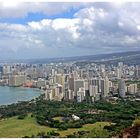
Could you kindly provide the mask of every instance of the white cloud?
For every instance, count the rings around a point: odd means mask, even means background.
[[[59,18],[54,20],[53,19],[52,26],[55,30],[56,30],[68,28],[69,29],[75,27],[77,23],[78,24],[79,23],[79,19],[69,19]]]
[[[140,25],[137,25],[137,29],[140,30]]]
[[[86,7],[79,10],[74,14],[74,18],[65,18],[47,19],[43,19],[39,21],[35,21],[29,22],[25,25],[20,24],[0,23],[0,49],[2,50],[3,48],[8,51],[17,52],[17,55],[21,53],[29,57],[31,55],[34,57],[50,57],[56,55],[64,56],[71,55],[79,55],[80,52],[82,56],[83,55],[89,53],[91,54],[120,51],[133,50],[140,48],[140,21],[139,17],[140,13],[140,4],[123,4],[123,5],[113,9],[113,4],[106,4],[102,3],[97,5],[98,4],[91,3],[90,5],[86,5]],[[65,4],[59,4],[59,9],[55,7],[57,4],[54,5],[54,9],[49,8],[45,11],[47,3],[44,7],[42,4],[37,5],[31,4],[32,6],[29,11],[41,11],[48,14],[56,13],[70,8],[67,8],[75,4],[68,4],[64,7]],[[17,16],[22,16],[27,15],[28,12],[23,10],[30,6],[30,4],[24,3]],[[11,11],[6,11],[8,12],[0,15],[6,14],[8,17],[10,12]],[[53,6],[52,2],[49,7]],[[132,13],[131,11],[135,9]]]
[[[29,22],[28,25],[32,28],[36,30],[41,30],[42,28],[41,24],[38,22],[37,22],[31,21],[33,22]]]
[[[0,17],[12,17],[14,18],[21,17],[19,18],[23,17],[21,18],[28,16],[28,13],[42,13],[46,15],[53,15],[61,13],[67,11],[72,8],[76,9],[84,6],[85,5],[87,4],[85,3],[74,3],[70,2],[72,3],[56,2],[57,3],[51,2],[53,3],[49,2],[39,2],[41,3],[37,2],[16,2],[10,1],[12,2],[6,1],[4,2],[0,2]]]
[[[11,1],[4,1],[3,3],[2,1],[2,6],[5,8],[14,8],[18,6],[19,6],[19,2]]]

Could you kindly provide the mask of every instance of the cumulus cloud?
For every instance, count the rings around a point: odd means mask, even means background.
[[[71,8],[76,9],[77,9],[86,5],[88,4],[84,3],[75,3],[69,2],[71,3],[57,2],[56,3],[52,2],[54,3],[48,2],[49,3],[45,2],[40,2],[42,3],[36,2],[16,2],[10,1],[12,2],[7,1],[0,2],[0,17],[9,18],[7,17],[19,18],[17,17],[23,18],[27,16],[28,16],[29,13],[40,13],[50,16],[48,15],[53,15],[57,14],[70,10]]]
[[[24,3],[22,4],[23,8],[19,7],[19,11],[17,14],[12,16],[16,17],[23,16],[27,16],[29,11],[36,12],[40,11],[46,14],[53,14],[66,11],[75,6],[76,8],[82,5],[82,7],[75,14],[74,12],[73,18],[69,18],[43,19],[39,21],[34,21],[28,22],[24,25],[20,24],[0,23],[0,50],[5,49],[4,52],[9,51],[13,52],[16,58],[20,54],[21,57],[56,57],[63,56],[82,55],[114,52],[121,51],[134,50],[138,50],[140,42],[140,21],[139,17],[140,13],[140,3],[125,3],[121,5],[117,5],[114,3],[92,3],[88,4],[76,3],[63,3],[61,6],[61,3],[45,3],[45,7],[42,3],[38,4],[36,3],[30,4]],[[13,12],[6,11],[2,13],[0,12],[1,16],[8,17]],[[30,10],[24,10],[29,8],[31,6]],[[12,7],[14,12],[16,8]]]

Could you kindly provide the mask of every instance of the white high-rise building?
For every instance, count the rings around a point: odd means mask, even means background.
[[[95,78],[90,80],[90,85],[93,85],[98,87],[98,93],[101,93],[102,97],[104,97],[108,96],[109,90],[109,80],[107,76],[103,79],[101,78]]]
[[[11,72],[11,66],[9,65],[4,65],[3,68],[3,74],[10,74]]]
[[[96,97],[96,94],[98,94],[98,86],[92,85],[91,84],[89,88],[90,96]]]
[[[137,93],[137,84],[130,84],[128,87],[128,91],[130,94],[134,94]]]
[[[104,93],[104,97],[107,97],[109,93],[109,80],[107,76],[105,78],[105,84]]]
[[[52,69],[51,71],[51,75],[54,76],[55,76],[55,69]]]
[[[73,71],[73,76],[75,80],[77,80],[79,76],[78,77],[78,72],[77,71]]]
[[[62,92],[62,85],[58,84],[56,84],[55,87],[55,96],[60,96],[60,95]]]
[[[98,87],[98,93],[102,92],[101,91],[101,82],[100,78],[93,78],[89,80],[89,85],[93,85]]]
[[[77,102],[82,102],[84,100],[85,94],[85,88],[79,88],[79,91],[77,91]]]
[[[65,93],[65,99],[68,100],[66,99],[70,100],[74,100],[74,91],[70,90],[67,90],[69,91]]]
[[[37,82],[38,83],[36,83],[38,88],[45,87],[46,83],[46,81],[44,79],[40,78],[39,78]]]
[[[122,68],[123,66],[123,62],[118,62],[118,66]]]
[[[120,79],[121,79],[122,75],[122,69],[121,68],[117,68],[117,78]]]
[[[54,94],[52,89],[47,89],[45,92],[45,99],[48,100],[53,100],[54,98]]]

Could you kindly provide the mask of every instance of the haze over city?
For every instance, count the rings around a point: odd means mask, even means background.
[[[140,3],[110,3],[106,2],[84,3],[71,3],[73,2],[66,3],[58,2],[54,3],[46,2],[38,3],[40,2],[28,2],[16,3],[0,2],[0,50],[1,52],[0,59],[18,59],[43,58],[64,57],[90,55],[106,53],[122,52],[131,51],[135,51],[139,50],[140,34],[140,21],[139,17],[140,13]]]

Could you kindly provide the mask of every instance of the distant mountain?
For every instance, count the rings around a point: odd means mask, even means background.
[[[82,56],[67,57],[61,58],[53,58],[47,59],[49,58],[45,59],[46,58],[42,59],[38,59],[30,60],[30,63],[45,63],[56,62],[60,62],[75,61],[97,61],[95,62],[100,61],[104,61],[117,60],[119,59],[123,61],[122,58],[127,58],[127,59],[131,57],[136,58],[134,57],[138,57],[139,59],[140,55],[140,51],[135,52],[137,51],[133,52],[123,52],[119,53],[105,54],[92,55]]]
[[[140,51],[133,51],[131,52],[122,52],[107,54],[90,55],[86,56],[77,56],[71,57],[55,58],[49,58],[33,59],[26,59],[10,60],[0,60],[1,64],[2,62],[13,63],[26,63],[37,64],[42,63],[40,64],[47,63],[64,62],[73,61],[79,61],[83,62],[87,61],[88,62],[105,63],[118,63],[116,62],[121,61],[125,63],[128,63],[129,60],[129,63],[134,64],[140,64]]]

